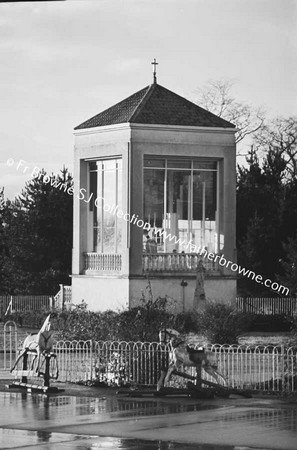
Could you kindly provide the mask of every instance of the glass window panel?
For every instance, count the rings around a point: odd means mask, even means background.
[[[94,203],[96,198],[97,192],[97,173],[95,172],[90,172],[90,195],[91,199],[89,203],[89,209],[90,211],[94,211]]]
[[[103,163],[103,169],[104,171],[113,170],[111,171],[115,170],[116,166],[116,160],[104,160]]]
[[[96,162],[90,162],[89,164],[90,168],[90,171],[97,171],[97,166]]]
[[[216,170],[217,168],[217,162],[215,161],[200,161],[194,160],[193,165],[194,170],[197,169],[201,169]]]
[[[144,168],[144,220],[150,223],[153,230],[144,239],[144,251],[151,252],[152,245],[146,245],[146,238],[149,242],[152,236],[157,242],[157,252],[189,252],[189,240],[198,247],[205,247],[210,251],[217,252],[217,161],[172,159],[167,158],[167,169],[161,171]],[[160,234],[161,230],[170,236],[165,240]]]
[[[192,241],[198,246],[205,246],[210,251],[216,251],[216,216],[217,202],[216,195],[217,191],[216,180],[216,172],[203,172],[193,174],[193,210],[192,233]]]
[[[166,191],[167,195],[166,216],[166,222],[165,224],[166,232],[170,234],[173,238],[172,240],[166,238],[165,245],[165,252],[172,252],[173,250],[180,252],[184,250],[190,237],[191,203],[191,171],[176,171],[170,170],[167,174],[167,187]]]
[[[167,163],[167,167],[170,168],[176,168],[181,169],[185,168],[186,169],[190,169],[191,167],[191,160],[168,160]]]
[[[148,167],[163,168],[165,167],[165,161],[164,159],[160,159],[156,158],[157,159],[151,158],[144,157],[144,167]]]
[[[115,246],[115,216],[109,211],[116,202],[116,172],[114,167],[112,171],[111,166],[115,167],[115,163],[111,164],[111,161],[108,161],[106,165],[104,161],[104,169],[107,168],[110,170],[103,170],[103,196],[104,200],[103,213],[103,253],[110,253],[114,252]]]
[[[97,168],[97,170],[102,170],[103,168],[103,161],[101,160],[99,161],[96,162]]]
[[[159,231],[163,229],[164,219],[164,189],[165,171],[163,170],[145,169],[144,174],[144,222],[150,223],[151,227],[150,233],[144,230],[143,237],[143,248],[145,252],[154,253],[164,251],[164,245],[163,236],[159,234]]]
[[[116,188],[117,190],[116,205],[118,205],[118,210],[122,210],[122,162],[121,160],[117,160],[117,177]],[[115,248],[116,253],[120,253],[122,250],[122,235],[123,219],[119,218],[115,215],[116,221],[116,250]]]
[[[93,251],[100,253],[116,253],[121,250],[122,232],[122,221],[113,213],[117,207],[122,210],[122,164],[121,160],[101,160],[96,162],[97,172],[90,171],[90,193],[93,194],[90,204],[90,211],[93,215]],[[90,168],[94,166],[92,162]]]
[[[96,198],[94,204],[94,213],[93,217],[94,229],[94,251],[102,254],[103,248],[103,199],[102,201],[103,193],[103,178],[102,171],[98,169],[97,176],[97,189]]]
[[[122,195],[123,190],[122,165],[122,159],[118,159],[116,160],[117,164],[117,192],[116,205],[118,205],[118,210],[123,210],[123,206]],[[116,250],[115,248],[116,253],[120,253],[122,250],[122,232],[124,224],[124,223],[123,219],[116,216]]]

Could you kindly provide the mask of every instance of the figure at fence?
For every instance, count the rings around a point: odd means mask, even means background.
[[[159,332],[159,336],[160,342],[165,344],[169,343],[170,347],[169,356],[169,364],[164,382],[164,386],[168,385],[171,375],[182,366],[196,367],[197,371],[197,374],[201,373],[201,369],[203,368],[205,372],[214,378],[218,384],[225,384],[226,382],[225,378],[216,370],[218,369],[217,358],[214,352],[208,351],[204,348],[200,349],[196,349],[189,347],[181,334],[175,330],[171,329],[165,329]],[[163,380],[160,379],[157,387],[158,391],[162,387],[161,384]]]
[[[206,303],[205,289],[204,286],[205,274],[206,270],[203,264],[201,259],[200,259],[197,266],[196,273],[196,285],[194,293],[194,300],[193,304],[195,312],[196,311],[202,311],[205,309]]]
[[[54,340],[53,337],[53,330],[49,329],[51,328],[50,317],[50,313],[45,320],[41,328],[38,333],[33,333],[27,336],[24,341],[22,348],[12,368],[11,369],[11,373],[15,368],[22,357],[29,352],[32,352],[36,353],[32,361],[31,370],[33,370],[34,364],[37,358],[36,370],[35,368],[36,373],[39,373],[41,355],[48,355],[52,352]]]

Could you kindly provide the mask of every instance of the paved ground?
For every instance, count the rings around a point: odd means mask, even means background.
[[[72,385],[57,385],[65,388],[65,392],[49,396],[5,389],[3,380],[0,384],[0,449],[20,448],[25,449],[75,449],[85,450],[89,449],[164,450],[223,450],[270,449],[297,450],[297,404],[287,404],[275,398],[257,398],[248,399],[238,398],[207,400],[200,400],[177,398],[125,398],[116,396],[115,389],[90,388]]]

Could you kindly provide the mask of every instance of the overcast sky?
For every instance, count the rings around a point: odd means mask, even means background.
[[[27,161],[30,168],[38,166],[57,173],[64,164],[72,170],[73,158],[73,128],[85,120],[153,82],[151,60],[158,59],[158,83],[191,100],[195,100],[195,90],[211,79],[235,79],[234,94],[237,100],[246,101],[255,106],[263,105],[271,116],[296,114],[297,44],[297,0],[95,0],[71,0],[64,2],[0,3],[0,99],[1,116],[0,187],[5,185],[5,195],[11,197],[19,192],[28,177],[15,169],[20,158]],[[10,157],[16,162],[10,168],[6,165]]]

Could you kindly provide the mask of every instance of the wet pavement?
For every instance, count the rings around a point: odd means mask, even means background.
[[[261,450],[274,449],[297,450],[297,405],[290,406],[274,399],[226,399],[204,400],[173,398],[161,399],[116,397],[114,391],[102,390],[93,390],[94,396],[83,397],[83,392],[88,392],[85,388],[80,391],[80,396],[64,394],[54,395],[34,394],[10,391],[0,392],[0,449],[20,448],[25,449],[78,449],[167,450],[246,450],[250,448]]]

